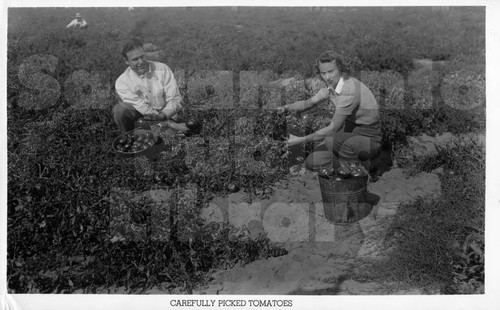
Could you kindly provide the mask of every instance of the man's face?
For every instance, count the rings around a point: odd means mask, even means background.
[[[323,79],[328,85],[329,86],[335,86],[338,82],[341,76],[341,73],[338,68],[334,60],[333,62],[319,63],[318,67],[320,72],[320,74]]]
[[[141,47],[130,51],[126,54],[128,59],[124,61],[127,63],[133,71],[137,73],[138,75],[142,75],[148,71],[148,64],[145,58],[145,54],[144,49]]]

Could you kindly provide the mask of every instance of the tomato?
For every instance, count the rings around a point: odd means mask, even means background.
[[[349,171],[342,167],[340,167],[336,170],[336,174],[344,179],[349,178],[351,175]]]
[[[333,177],[336,175],[336,169],[332,167],[332,168],[327,169],[328,171],[328,176]]]
[[[356,178],[361,176],[361,172],[359,171],[355,171],[351,173],[352,177]]]
[[[325,178],[329,178],[329,171],[330,173],[329,169],[325,168],[321,169],[319,172],[319,176]]]
[[[227,185],[228,190],[232,193],[235,193],[239,191],[239,187],[235,184],[233,183],[231,183]]]
[[[153,178],[156,183],[161,183],[163,180],[163,178],[161,174],[157,173],[156,173]]]
[[[352,175],[357,177],[366,175],[366,172],[364,168],[362,167],[357,167],[351,171],[351,173]]]
[[[191,130],[199,128],[201,125],[200,121],[197,119],[193,117],[191,118],[189,118],[186,123],[186,126]]]
[[[118,144],[124,145],[126,142],[127,141],[125,137],[122,136],[122,138],[121,136],[118,140]]]
[[[269,195],[273,193],[273,189],[270,187],[266,187],[264,190],[264,194]]]
[[[173,186],[175,183],[175,176],[174,176],[170,174],[164,174],[162,177],[162,182],[166,184],[168,186]]]
[[[202,124],[197,118],[191,117],[193,118],[189,118],[185,124],[186,124],[186,127],[190,130],[185,133],[186,137],[187,136],[195,135],[200,133],[202,128]]]
[[[338,176],[337,175],[334,179],[334,181],[340,181],[344,180],[342,177]]]
[[[137,142],[141,142],[144,141],[145,137],[146,138],[144,134],[137,134],[136,136],[135,134],[135,139]]]

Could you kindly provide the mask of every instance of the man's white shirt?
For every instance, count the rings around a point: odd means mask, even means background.
[[[76,19],[74,19],[74,20],[70,22],[67,26],[67,28],[74,27],[78,26],[83,27],[87,26],[87,22],[83,19],[80,21],[79,21]]]

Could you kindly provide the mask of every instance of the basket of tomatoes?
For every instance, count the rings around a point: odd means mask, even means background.
[[[115,152],[120,155],[126,157],[141,155],[145,153],[153,147],[160,140],[157,134],[150,130],[139,128],[123,134],[114,139],[112,147]]]
[[[362,165],[352,164],[348,167],[340,167],[336,169],[320,169],[318,176],[324,209],[325,217],[334,223],[340,225],[347,225],[358,221],[367,216],[371,210],[371,206],[366,199],[367,192],[368,174]]]

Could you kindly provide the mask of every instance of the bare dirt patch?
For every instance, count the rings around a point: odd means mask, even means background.
[[[212,209],[216,204],[222,211],[212,218],[207,216],[207,220],[219,221],[224,218],[241,229],[245,229],[252,235],[266,233],[268,237],[288,250],[287,255],[255,261],[244,266],[235,266],[231,269],[216,272],[212,283],[197,293],[204,294],[345,294],[353,295],[368,294],[424,294],[425,290],[418,288],[398,289],[398,285],[393,283],[361,283],[350,279],[366,258],[375,259],[383,257],[389,250],[383,241],[387,236],[387,230],[400,204],[425,196],[440,195],[440,183],[438,175],[433,173],[421,173],[412,177],[405,176],[402,169],[394,169],[384,174],[377,182],[369,184],[368,191],[372,194],[380,197],[378,204],[374,205],[371,213],[359,222],[346,226],[335,225],[327,220],[324,216],[317,176],[298,167],[295,176],[274,185],[274,193],[265,199],[244,203],[244,194],[238,193],[232,194],[225,198],[218,197],[213,200]]]

